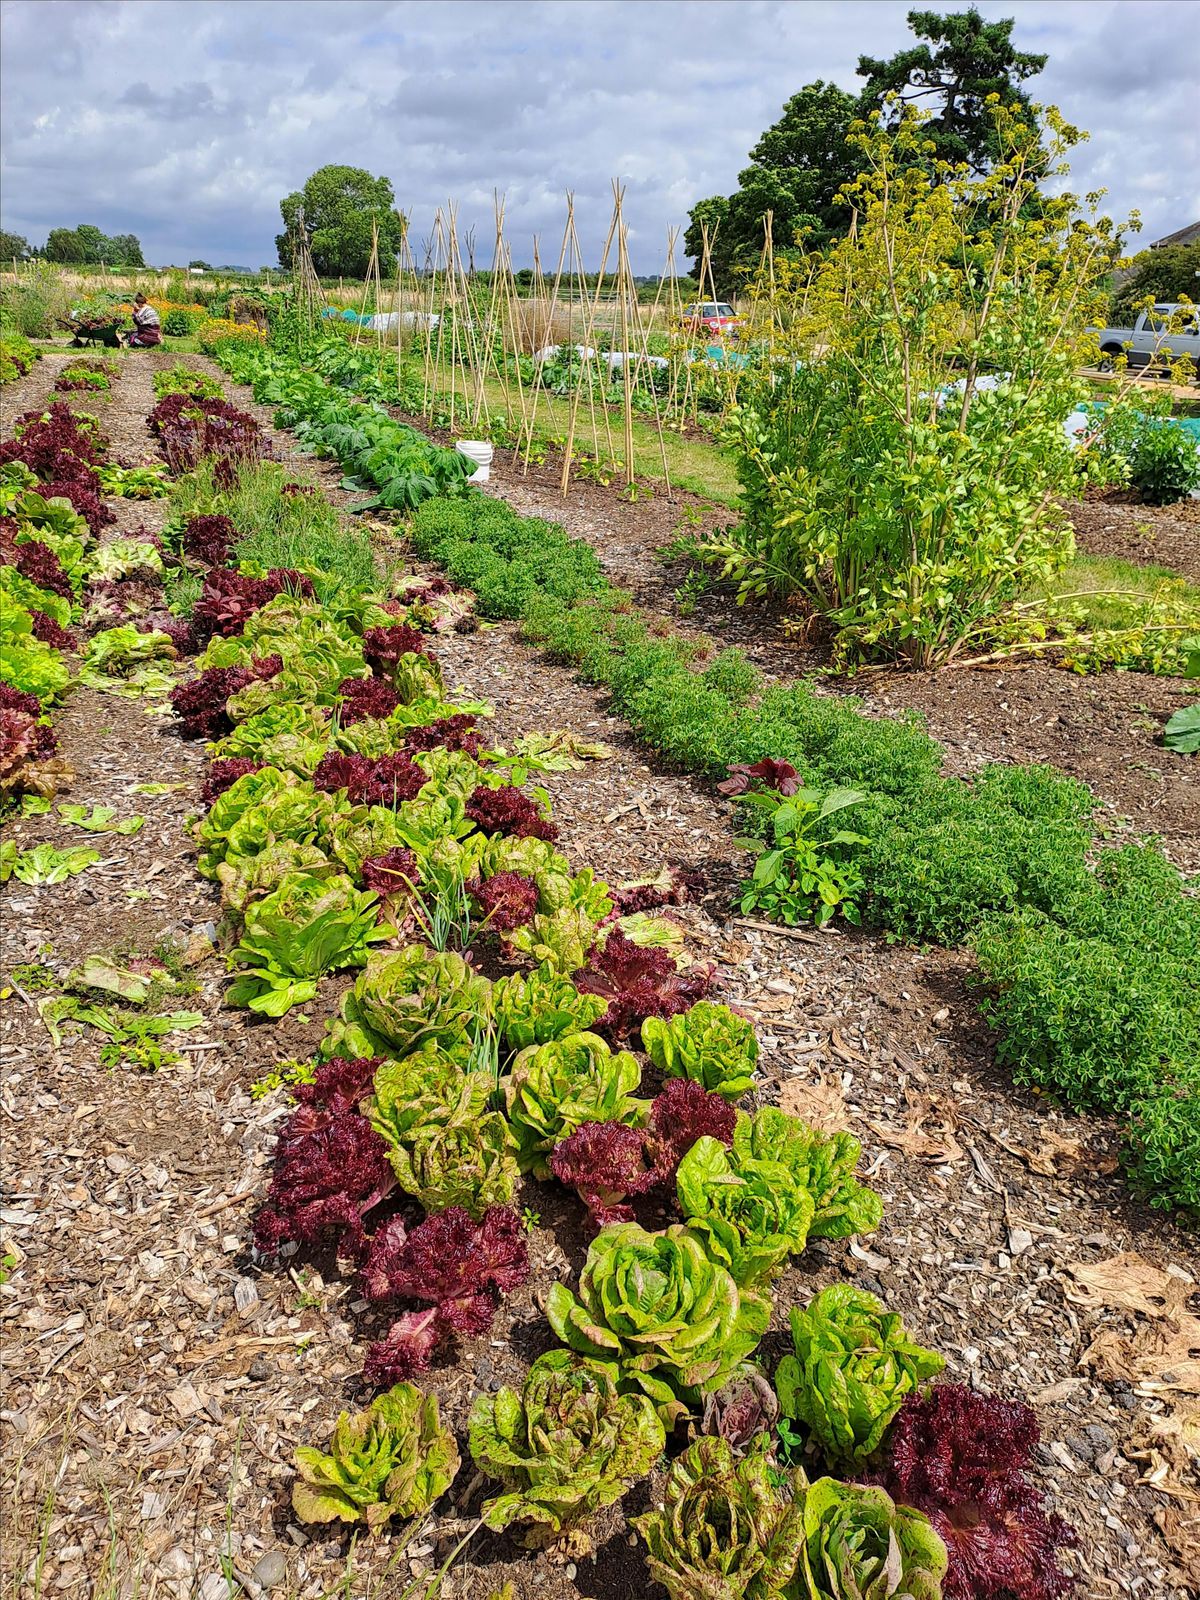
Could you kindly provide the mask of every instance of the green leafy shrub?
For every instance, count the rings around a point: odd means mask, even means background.
[[[550,1542],[623,1494],[632,1481],[647,1474],[665,1447],[665,1432],[651,1401],[644,1395],[619,1392],[619,1369],[613,1364],[585,1359],[558,1349],[540,1357],[529,1371],[520,1394],[509,1388],[475,1398],[470,1415],[470,1451],[477,1466],[491,1477],[499,1478],[507,1491],[485,1502],[481,1514],[486,1525],[497,1532],[516,1524],[523,1525],[522,1543],[533,1547]]]
[[[207,319],[207,313],[203,311],[192,311],[182,307],[175,307],[168,311],[162,320],[162,333],[169,337],[186,338],[195,333]],[[158,390],[156,382],[156,392],[161,394],[173,392],[212,392],[210,391],[196,391]]]
[[[730,1100],[738,1099],[753,1087],[759,1047],[753,1025],[724,1005],[702,1000],[671,1019],[647,1018],[641,1026],[641,1040],[653,1064],[668,1077],[685,1077]]]
[[[1102,279],[1120,249],[1111,221],[1081,219],[1068,198],[1056,199],[1031,227],[1026,211],[1047,161],[1056,165],[1079,136],[1051,111],[1040,117],[995,105],[995,162],[980,176],[963,167],[933,176],[924,158],[922,116],[910,110],[849,134],[861,153],[861,173],[843,192],[859,224],[825,251],[776,276],[774,298],[786,331],[774,335],[774,360],[744,373],[727,425],[742,489],[743,524],[708,544],[709,554],[740,587],[740,598],[797,593],[837,630],[837,648],[845,657],[891,657],[925,668],[952,660],[973,643],[1034,623],[1015,609],[1030,586],[1053,576],[1070,555],[1070,529],[1055,500],[1078,481],[1079,466],[1061,423],[1082,394],[1077,376],[1086,325],[1103,315]]]
[[[857,853],[870,839],[829,819],[861,805],[867,797],[861,791],[837,788],[826,793],[799,788],[787,796],[774,791],[748,793],[739,797],[738,806],[750,813],[765,836],[738,841],[757,855],[751,877],[741,885],[739,905],[743,915],[756,912],[791,926],[810,920],[818,927],[826,925],[838,911],[851,924],[860,921],[858,898],[865,882],[857,864]]]
[[[876,1450],[905,1396],[944,1368],[944,1358],[909,1340],[899,1314],[886,1312],[878,1298],[846,1285],[834,1285],[814,1297],[804,1311],[793,1306],[790,1317],[794,1353],[781,1360],[774,1380],[784,1416],[801,1424],[830,1463],[860,1462]]]
[[[1140,430],[1129,457],[1129,482],[1147,503],[1157,505],[1173,504],[1188,497],[1193,489],[1200,486],[1200,444],[1190,432],[1167,419],[1147,419],[1147,425]]]
[[[437,1398],[402,1382],[376,1399],[363,1413],[340,1415],[329,1454],[303,1446],[295,1454],[297,1477],[292,1494],[293,1508],[300,1520],[309,1523],[364,1522],[372,1535],[380,1532],[393,1517],[410,1518],[425,1512],[451,1484],[461,1463],[453,1435],[439,1423]]]
[[[559,1281],[551,1286],[544,1309],[558,1338],[584,1355],[620,1363],[623,1379],[649,1396],[667,1427],[694,1407],[702,1395],[718,1390],[763,1337],[771,1311],[768,1299],[738,1288],[727,1271],[707,1255],[698,1239],[678,1225],[653,1234],[632,1223],[605,1228],[592,1243],[580,1279],[578,1297]]]

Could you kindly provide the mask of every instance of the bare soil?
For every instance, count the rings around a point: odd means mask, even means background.
[[[0,1084],[6,1193],[0,1224],[15,1264],[0,1291],[7,1378],[1,1424],[7,1563],[14,1595],[32,1595],[37,1540],[45,1532],[43,1593],[99,1594],[103,1561],[115,1564],[111,1594],[225,1597],[222,1562],[247,1594],[325,1595],[354,1567],[346,1593],[401,1595],[410,1576],[429,1571],[470,1527],[485,1490],[467,1459],[453,1492],[405,1547],[295,1525],[288,1501],[294,1447],[324,1440],[339,1409],[357,1401],[365,1342],[377,1334],[352,1285],[327,1262],[264,1268],[248,1252],[250,1217],[264,1192],[283,1095],[253,1099],[249,1087],[277,1062],[311,1052],[345,982],[278,1026],[222,1009],[214,890],[196,875],[184,821],[195,808],[194,786],[155,798],[130,795],[134,781],[197,782],[202,756],[142,703],[78,692],[55,722],[78,776],[71,797],[146,815],[143,831],[104,850],[109,863],[49,889],[11,884],[1,937],[5,968],[41,960],[61,979],[88,950],[150,951],[164,937],[183,947],[203,1027],[185,1036],[187,1066],[149,1078],[99,1065],[95,1033],[51,1045],[25,984],[0,997]],[[866,934],[761,928],[728,911],[739,868],[726,805],[698,783],[649,764],[598,693],[540,659],[506,625],[438,643],[449,682],[493,702],[499,739],[561,726],[608,742],[613,757],[548,780],[567,853],[616,883],[676,862],[705,870],[707,890],[680,913],[693,954],[719,960],[718,993],[754,1016],[763,1048],[762,1098],[851,1127],[864,1143],[863,1169],[886,1200],[882,1229],[860,1242],[815,1244],[780,1281],[763,1359],[769,1369],[785,1348],[786,1308],[830,1281],[848,1280],[882,1294],[920,1340],[946,1353],[948,1377],[1034,1403],[1044,1428],[1038,1468],[1049,1502],[1079,1528],[1079,1596],[1179,1600],[1194,1592],[1194,1504],[1153,1430],[1173,1399],[1169,1381],[1084,1360],[1095,1338],[1155,1332],[1133,1308],[1081,1296],[1076,1275],[1126,1250],[1180,1278],[1196,1310],[1196,1241],[1131,1199],[1115,1172],[1116,1129],[1102,1118],[1065,1118],[1006,1083],[968,992],[963,956],[906,949]],[[507,1300],[493,1329],[429,1375],[464,1447],[471,1393],[519,1379],[525,1364],[551,1342],[537,1302],[552,1280],[573,1277],[586,1248],[577,1206],[553,1186],[528,1185],[520,1200],[537,1211],[530,1282]],[[520,1600],[624,1599],[647,1592],[644,1562],[627,1522],[656,1496],[656,1477],[598,1520],[593,1555],[557,1559],[478,1533],[443,1584],[447,1600],[483,1600],[510,1579]],[[155,355],[128,363],[102,415],[107,432],[138,449]],[[288,435],[274,435],[277,452],[344,506],[335,468],[299,459]],[[12,824],[20,842],[85,838],[48,817]],[[1030,753],[1014,718],[1009,754]],[[149,524],[164,502],[137,508]],[[286,1577],[266,1571],[279,1554]]]

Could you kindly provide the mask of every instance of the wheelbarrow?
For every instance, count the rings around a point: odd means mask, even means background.
[[[119,330],[121,325],[119,321],[94,318],[60,319],[58,324],[73,333],[72,346],[77,347],[100,345],[111,348],[116,348],[120,345]]]

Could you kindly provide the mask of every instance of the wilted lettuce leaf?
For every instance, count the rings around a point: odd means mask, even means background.
[[[650,1575],[675,1600],[778,1600],[785,1594],[807,1600],[807,1592],[788,1587],[797,1570],[803,1543],[803,1473],[783,1474],[771,1461],[766,1436],[740,1460],[724,1438],[702,1437],[671,1464],[661,1507],[632,1521],[647,1546]]]

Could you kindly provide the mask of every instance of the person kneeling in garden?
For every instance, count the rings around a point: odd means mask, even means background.
[[[132,316],[134,327],[126,342],[131,347],[148,347],[160,345],[162,338],[162,333],[159,315],[155,308],[147,302],[144,295],[138,294],[135,299]]]

